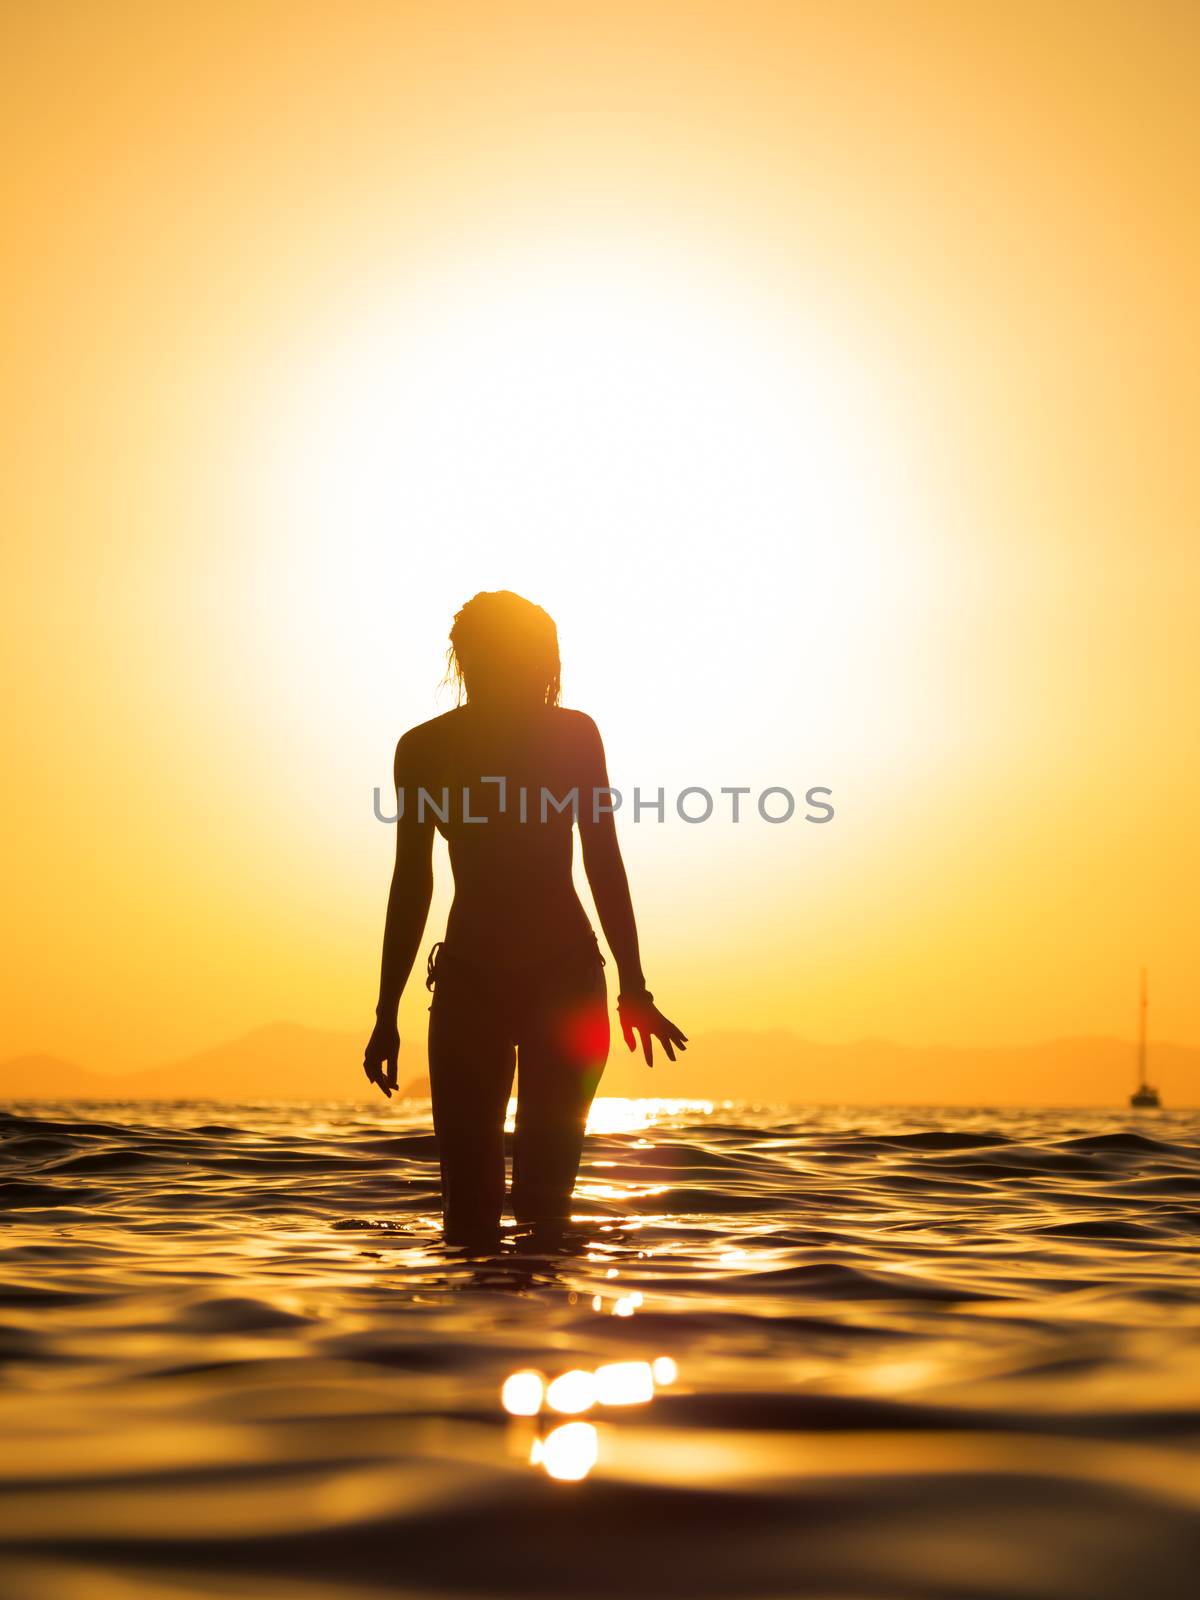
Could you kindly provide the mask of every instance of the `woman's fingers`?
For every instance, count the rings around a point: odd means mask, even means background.
[[[376,1085],[386,1097],[390,1098],[392,1093],[398,1086],[398,1052],[389,1056],[382,1056],[369,1049],[364,1056],[363,1068],[368,1081]]]
[[[644,1060],[648,1066],[653,1066],[653,1040],[658,1039],[670,1061],[676,1061],[676,1050],[686,1051],[688,1039],[678,1027],[655,1008],[650,1006],[645,1020],[635,1017],[630,1019],[622,1008],[617,1008],[622,1034],[628,1049],[633,1052],[640,1038]]]
[[[390,1098],[391,1091],[388,1087],[382,1071],[381,1063],[364,1060],[364,1071],[369,1082],[374,1084],[381,1089],[385,1096]]]
[[[677,1026],[658,1012],[652,1029],[653,1035],[660,1041],[669,1060],[673,1062],[676,1060],[676,1051],[685,1052],[687,1047],[687,1038]]]
[[[686,1050],[687,1038],[675,1023],[664,1017],[662,1021],[664,1030],[662,1036],[665,1041],[668,1037],[673,1045],[682,1050]]]
[[[390,1098],[393,1091],[398,1090],[398,1055],[400,1041],[397,1029],[377,1022],[364,1050],[363,1069],[368,1081],[377,1086],[386,1097]]]
[[[675,1050],[686,1051],[687,1045],[687,1038],[677,1026],[656,1009],[652,1033],[661,1041],[670,1061],[676,1061]]]

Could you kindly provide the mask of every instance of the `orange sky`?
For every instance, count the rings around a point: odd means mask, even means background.
[[[399,730],[449,704],[436,696],[449,617],[479,587],[517,587],[558,616],[566,699],[598,717],[617,785],[829,784],[839,811],[833,824],[624,828],[650,983],[688,1030],[784,1026],[815,1038],[1006,1044],[1063,1034],[1131,1032],[1139,962],[1152,969],[1154,1035],[1197,1043],[1198,514],[1199,16],[1194,5],[554,4],[6,7],[0,27],[6,249],[2,285],[6,727],[3,745],[5,950],[0,1055],[44,1049],[102,1067],[150,1065],[275,1018],[367,1030],[392,839],[370,814]],[[408,1038],[425,1024],[419,982],[400,1009]]]

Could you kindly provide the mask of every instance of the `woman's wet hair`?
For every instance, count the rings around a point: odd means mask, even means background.
[[[511,591],[478,592],[456,615],[449,636],[447,680],[458,688],[460,702],[491,690],[556,706],[560,697],[560,660],[557,627],[543,608]]]

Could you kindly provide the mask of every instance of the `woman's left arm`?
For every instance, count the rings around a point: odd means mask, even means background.
[[[365,1075],[389,1098],[398,1086],[398,1005],[415,960],[429,912],[433,885],[432,861],[433,823],[424,815],[418,820],[415,807],[401,805],[397,827],[396,856],[387,905],[375,1026],[364,1052]],[[405,735],[397,745],[394,767],[396,790],[399,798],[411,784],[413,760],[410,735]]]

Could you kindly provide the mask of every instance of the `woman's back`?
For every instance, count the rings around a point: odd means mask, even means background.
[[[510,706],[469,703],[406,733],[397,755],[397,780],[406,806],[430,817],[448,841],[455,891],[445,942],[464,959],[513,968],[542,960],[590,935],[590,926],[573,884],[573,823],[579,807],[591,807],[595,775],[595,726],[582,713],[539,704]]]

